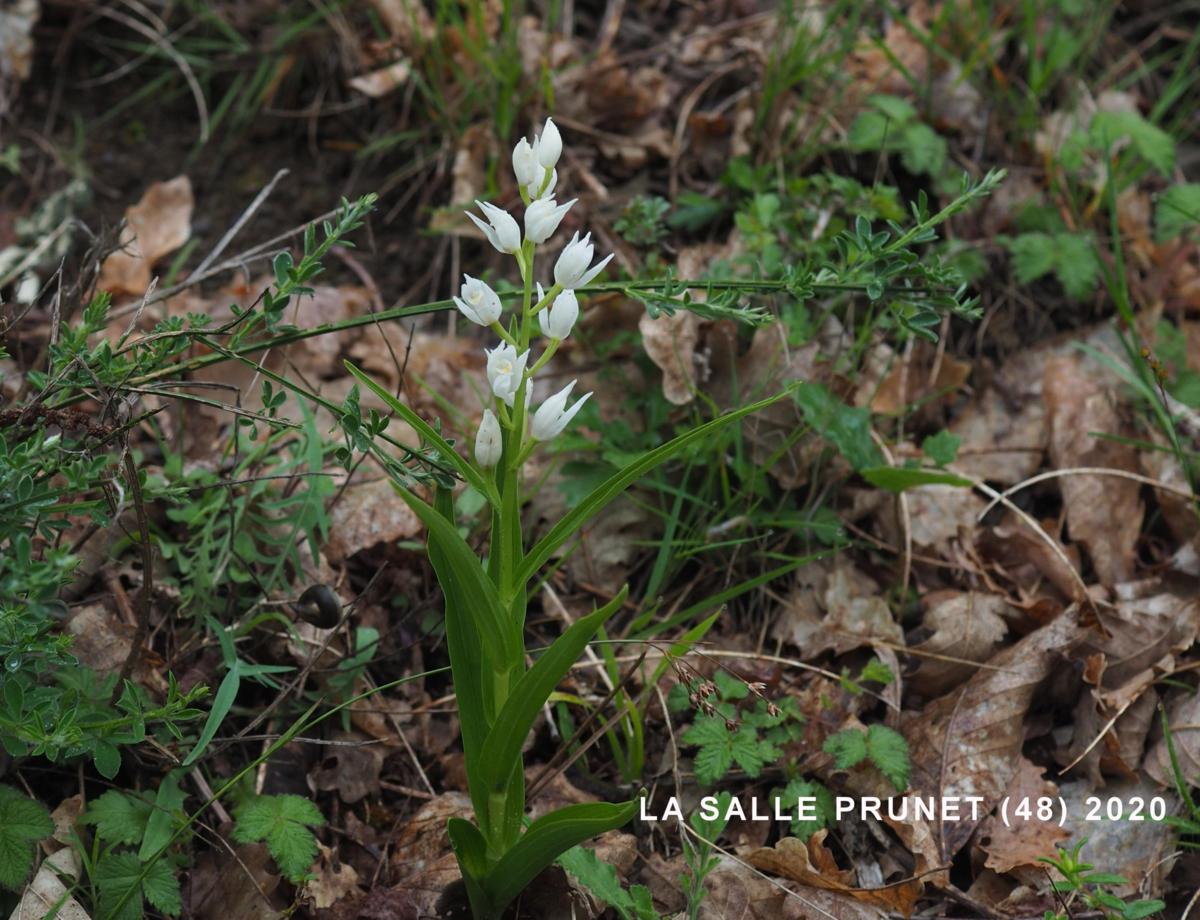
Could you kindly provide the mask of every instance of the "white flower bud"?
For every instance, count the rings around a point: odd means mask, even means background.
[[[488,203],[476,202],[488,219],[487,224],[470,212],[466,212],[468,216],[485,235],[491,244],[500,252],[515,254],[521,249],[520,230],[514,218],[505,211]]]
[[[588,392],[567,410],[566,402],[577,381],[573,380],[564,388],[547,399],[535,413],[531,423],[531,435],[535,440],[544,441],[554,438],[564,430],[566,426],[592,394]]]
[[[500,460],[503,447],[501,430],[498,419],[490,410],[485,408],[477,433],[475,443],[475,457],[477,462],[482,468],[489,469],[495,466]]]
[[[544,169],[553,169],[558,161],[562,151],[562,140],[558,129],[554,124],[551,118],[547,118],[541,134],[538,138],[536,148],[537,160]]]
[[[539,321],[543,334],[553,339],[563,340],[568,337],[579,315],[579,303],[573,290],[565,290],[556,297],[552,305],[538,313]]]
[[[537,244],[543,243],[554,233],[562,219],[577,199],[573,199],[562,205],[558,205],[554,198],[542,198],[532,202],[526,210],[525,219],[525,236],[527,240]]]
[[[487,365],[486,372],[493,394],[511,407],[514,403],[516,393],[522,381],[529,354],[528,350],[518,356],[514,345],[504,343],[494,349],[486,351],[487,357]]]
[[[526,188],[535,187],[532,196],[536,197],[536,186],[540,186],[544,171],[537,159],[536,147],[530,144],[527,139],[522,138],[514,148],[512,155],[512,163],[515,176],[519,185]]]
[[[592,259],[594,250],[589,233],[580,241],[577,231],[559,256],[554,268],[554,277],[557,284],[565,289],[572,290],[586,285],[598,275],[612,258],[612,253],[590,269],[588,267]]]
[[[472,322],[484,326],[489,326],[500,318],[502,311],[501,301],[497,293],[483,281],[464,274],[465,281],[461,290],[461,297],[452,297],[453,301],[462,314]]]

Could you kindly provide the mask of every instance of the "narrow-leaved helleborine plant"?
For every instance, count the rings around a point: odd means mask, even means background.
[[[430,505],[398,480],[395,488],[426,525],[428,554],[444,594],[446,636],[460,718],[468,784],[475,820],[450,818],[449,831],[476,920],[496,919],[525,886],[569,847],[630,821],[637,802],[571,804],[528,823],[525,816],[525,785],[522,747],[550,694],[603,624],[625,602],[627,588],[602,607],[574,623],[527,668],[524,629],[529,585],[544,564],[593,516],[637,479],[681,449],[701,442],[719,428],[774,401],[753,403],[696,428],[647,453],[602,484],[529,548],[522,527],[522,468],[536,447],[559,436],[592,394],[574,395],[575,380],[532,408],[533,380],[573,330],[579,316],[578,290],[591,283],[613,256],[596,261],[590,235],[575,234],[557,258],[549,291],[534,282],[536,246],[549,241],[575,200],[559,204],[554,196],[563,139],[549,118],[535,141],[520,140],[511,159],[524,207],[524,231],[506,210],[478,201],[483,218],[467,213],[494,248],[513,257],[524,285],[522,299],[505,324],[502,299],[487,283],[467,275],[454,305],[470,322],[490,328],[500,341],[485,353],[490,397],[468,456],[463,456],[433,427],[352,364],[348,370],[409,423],[490,505],[490,538],[486,560],[481,560],[457,530],[451,488],[439,484]]]

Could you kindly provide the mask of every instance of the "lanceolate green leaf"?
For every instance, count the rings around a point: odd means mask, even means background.
[[[571,625],[516,683],[484,742],[482,754],[482,773],[489,791],[501,792],[509,780],[531,726],[551,693],[601,626],[625,600],[629,589],[626,585],[609,603]]]
[[[443,586],[446,637],[454,675],[454,688],[458,706],[469,786],[473,793],[473,805],[477,811],[486,807],[486,797],[482,796],[483,783],[478,776],[478,757],[489,727],[490,697],[482,676],[491,668],[485,668],[483,647],[470,608],[456,581]],[[449,490],[438,488],[434,509],[454,526],[453,498]],[[436,571],[449,571],[452,567],[442,550],[440,542],[431,540],[427,546],[430,560]]]
[[[398,400],[369,376],[349,362],[345,362],[346,369],[359,381],[369,388],[423,437],[439,449],[446,460],[455,466],[466,481],[482,495],[493,501],[497,498],[495,488],[482,477],[469,462],[460,457],[444,437],[409,407]]]
[[[731,423],[763,409],[785,397],[791,392],[790,388],[773,396],[737,409],[695,428],[652,450],[604,482],[554,526],[547,535],[530,550],[516,576],[516,584],[527,583],[559,547],[578,531],[581,526],[645,474],[688,446],[711,437],[714,433]]]
[[[638,799],[619,804],[589,803],[567,806],[534,821],[513,848],[508,851],[491,870],[483,881],[483,886],[489,897],[491,912],[485,917],[495,917],[545,868],[572,846],[626,824],[635,815]]]
[[[468,606],[467,614],[480,626],[482,644],[496,650],[505,664],[519,660],[522,650],[512,648],[511,633],[503,627],[502,609],[494,586],[487,578],[478,558],[459,534],[456,528],[432,507],[404,488],[397,485],[397,492],[426,526],[430,545],[436,545],[436,553],[430,556],[443,589],[452,584]],[[443,567],[437,568],[439,560]]]

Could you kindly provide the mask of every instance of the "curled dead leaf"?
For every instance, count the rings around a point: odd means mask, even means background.
[[[772,630],[772,635],[797,647],[807,659],[829,651],[841,654],[877,641],[903,646],[904,635],[875,583],[840,555],[834,560],[821,560],[808,564],[797,571],[796,586],[781,611]]]
[[[1008,632],[1007,619],[1017,613],[1000,596],[964,591],[941,599],[924,614],[923,627],[931,632],[928,639],[912,648],[919,656],[919,666],[907,679],[909,685],[926,698],[943,694],[966,679],[978,669],[971,663],[988,661],[1000,646]]]
[[[931,702],[922,712],[909,714],[903,727],[912,755],[912,794],[981,797],[980,819],[994,808],[1017,772],[1025,735],[1025,720],[1038,688],[1051,672],[1056,660],[1078,642],[1077,610],[1071,607],[1050,624],[1032,633],[996,656],[961,688]],[[959,822],[943,822],[938,833],[946,862],[963,847],[979,822],[967,818]]]
[[[126,226],[120,238],[120,249],[109,255],[102,264],[98,287],[114,294],[142,295],[150,284],[152,267],[160,259],[184,244],[190,236],[191,218],[194,202],[191,183],[187,176],[180,176],[171,180],[151,184],[138,203],[125,210]]]
[[[1112,392],[1091,373],[1078,354],[1051,359],[1044,369],[1043,390],[1050,430],[1049,453],[1056,468],[1095,467],[1131,471],[1137,468],[1137,454],[1131,445],[1099,437],[1097,433],[1119,435],[1123,431]],[[1107,586],[1128,580],[1133,575],[1135,546],[1140,532],[1144,509],[1139,497],[1140,484],[1123,478],[1086,475],[1066,475],[1056,480],[1065,504],[1070,536],[1085,547],[1101,582]]]
[[[328,557],[335,564],[362,550],[378,545],[413,538],[422,532],[423,526],[407,504],[401,500],[387,479],[379,479],[349,486],[331,506],[329,513],[329,535],[325,550]]]
[[[839,892],[854,899],[890,912],[894,911],[906,918],[910,916],[924,886],[919,879],[907,879],[898,883],[877,888],[857,888],[850,885],[855,873],[839,868],[832,853],[823,845],[827,830],[823,829],[811,835],[806,843],[794,837],[784,837],[772,848],[760,848],[747,855],[747,861],[754,867],[811,887]]]
[[[980,848],[987,854],[985,866],[999,873],[1006,873],[1019,866],[1037,866],[1040,858],[1054,856],[1056,844],[1069,839],[1069,835],[1056,821],[1040,821],[1035,816],[1028,820],[1010,821],[1007,827],[997,815],[987,817],[980,826],[978,836]],[[1042,797],[1057,798],[1058,786],[1051,781],[1042,777],[1045,769],[1022,757],[1006,793],[1010,801],[1035,801]]]

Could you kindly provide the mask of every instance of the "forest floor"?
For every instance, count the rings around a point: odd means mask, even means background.
[[[646,794],[634,821],[562,856],[509,910],[525,918],[1187,917],[1200,890],[1200,693],[1200,41],[1193,4],[1130,0],[820,0],[801,7],[744,0],[536,2],[429,0],[0,0],[0,902],[15,917],[197,917],[464,917],[446,820],[472,811],[439,582],[426,554],[428,534],[359,426],[392,415],[384,454],[414,472],[436,468],[429,441],[393,411],[399,400],[469,455],[490,393],[483,331],[452,306],[466,272],[509,296],[520,280],[464,213],[478,201],[520,207],[510,151],[552,117],[564,140],[557,194],[578,199],[539,258],[538,281],[576,230],[614,260],[580,296],[579,323],[538,376],[537,404],[572,379],[592,395],[566,432],[532,456],[525,477],[524,538],[532,546],[601,483],[671,439],[767,396],[785,396],[673,454],[585,524],[531,583],[524,645],[533,653],[629,585],[621,607],[544,705],[524,748],[529,813]],[[460,536],[486,557],[489,499],[460,480],[452,498]],[[271,312],[291,264],[322,269]]]

